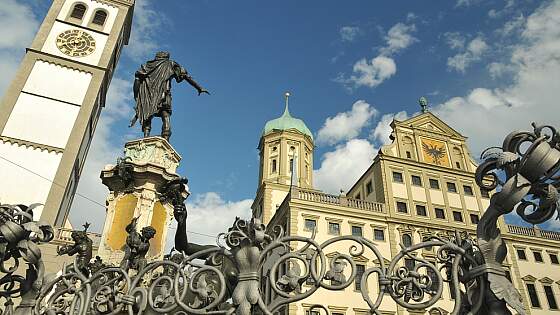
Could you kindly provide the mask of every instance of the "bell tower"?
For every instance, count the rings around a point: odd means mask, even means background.
[[[40,219],[56,226],[64,226],[101,110],[105,105],[106,93],[124,45],[128,43],[131,29],[134,0],[54,0],[34,40],[28,49],[16,75],[0,102],[0,157],[0,173],[4,179],[0,183],[0,202],[5,203],[41,203],[45,206],[36,215]]]
[[[304,188],[312,188],[313,160],[313,152],[314,148],[313,135],[302,120],[292,117],[289,111],[289,101],[290,93],[285,92],[285,107],[283,115],[266,123],[261,136],[258,148],[260,157],[259,178],[257,196],[253,205],[253,216],[261,218],[265,224],[272,218],[277,207],[284,199],[292,185]]]

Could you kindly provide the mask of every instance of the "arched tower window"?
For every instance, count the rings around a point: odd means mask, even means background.
[[[103,26],[105,23],[107,16],[107,12],[103,10],[100,9],[95,11],[92,21],[92,23],[96,25]]]
[[[415,150],[412,138],[408,136],[404,136],[402,139],[402,144],[404,155],[407,159],[416,159]]]
[[[85,5],[81,3],[78,3],[74,5],[71,12],[70,17],[77,19],[82,20],[84,16],[87,9],[86,5]]]
[[[403,234],[402,237],[402,242],[403,246],[408,247],[412,246],[412,238],[410,234]]]
[[[464,165],[463,164],[463,158],[462,153],[460,148],[456,147],[454,147],[452,151],[453,153],[453,159],[455,162],[455,168],[460,169],[465,169]]]
[[[271,173],[276,173],[277,171],[277,160],[275,159],[274,158],[271,162]]]

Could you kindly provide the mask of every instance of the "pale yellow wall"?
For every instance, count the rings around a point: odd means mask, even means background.
[[[560,242],[540,240],[528,237],[524,237],[524,241],[513,240],[510,247],[511,251],[510,255],[515,260],[520,278],[519,284],[522,285],[525,292],[524,297],[526,299],[532,314],[547,314],[560,313],[560,310],[550,310],[543,286],[548,279],[552,279],[552,283],[546,284],[551,286],[553,290],[557,304],[560,308],[560,265],[551,263],[549,253],[556,254],[560,260]],[[526,283],[533,283],[536,289],[540,304],[539,308],[532,307],[529,301],[529,297],[526,290]],[[525,250],[526,260],[520,260],[516,253],[517,248]],[[543,258],[543,262],[536,262],[533,251],[539,251]]]
[[[397,122],[393,124],[395,142],[383,147],[371,166],[350,189],[347,194],[348,198],[359,198],[372,202],[383,202],[386,211],[382,213],[364,212],[348,203],[341,196],[328,196],[328,200],[337,200],[341,203],[299,200],[293,196],[273,220],[273,222],[290,222],[289,234],[293,235],[310,236],[312,231],[304,231],[305,218],[316,220],[317,232],[315,239],[319,243],[337,236],[328,233],[328,222],[334,222],[340,225],[341,235],[350,235],[352,225],[362,226],[363,237],[373,240],[373,230],[376,226],[385,230],[385,241],[374,241],[382,256],[389,260],[399,252],[403,234],[411,235],[414,243],[422,242],[422,238],[437,232],[467,231],[473,237],[476,233],[476,224],[471,223],[470,214],[481,216],[491,199],[483,197],[474,180],[474,172],[477,166],[471,157],[464,138],[431,114],[424,114],[403,122]],[[529,305],[524,279],[535,279],[541,305],[540,309],[528,308],[528,314],[552,314],[544,295],[543,282],[551,282],[557,302],[560,306],[560,265],[551,265],[546,251],[560,252],[560,242],[540,237],[522,237],[510,234],[502,219],[499,223],[505,242],[510,248],[503,267],[510,270],[512,281],[524,298],[525,305]],[[341,292],[320,289],[309,298],[289,306],[289,314],[304,314],[311,304],[322,304],[335,313],[364,315],[368,313],[368,307],[361,296],[352,285]],[[424,162],[418,140],[422,137],[443,141],[449,154],[447,165],[436,165]],[[387,295],[380,309],[382,314],[421,314],[422,312],[410,313],[398,306]],[[445,282],[441,298],[435,306],[451,311],[455,302],[451,297],[449,285]],[[366,268],[374,266],[375,257],[372,252],[366,250],[363,255],[354,258],[356,263],[365,264]],[[347,241],[331,245],[324,251],[328,255],[336,252],[347,253],[351,242]],[[528,261],[518,261],[513,246],[524,246],[527,251]],[[542,249],[544,263],[535,263],[530,249]],[[405,214],[396,212],[396,201],[406,202],[409,212]],[[416,215],[415,205],[425,205],[428,216]],[[377,292],[377,283],[373,278],[369,285],[370,294],[374,299]],[[416,253],[429,260],[434,259],[434,252],[423,250]],[[445,209],[445,219],[435,218],[435,207]],[[393,170],[402,173],[403,183],[393,182]],[[412,185],[411,175],[421,176],[422,185]],[[462,213],[463,222],[456,222],[453,218],[453,210]],[[430,188],[429,178],[439,181],[439,189]],[[447,188],[447,182],[455,183],[457,192],[450,192]],[[366,184],[371,181],[374,192],[366,194]],[[473,196],[466,193],[464,185],[472,187]],[[348,266],[344,272],[348,277],[350,271]],[[409,159],[406,154],[407,150],[411,153]],[[310,287],[304,286],[304,291]]]
[[[122,250],[126,240],[127,235],[128,235],[125,229],[127,225],[131,222],[138,200],[133,194],[129,194],[120,198],[116,203],[115,210],[115,214],[112,221],[110,225],[110,231],[107,236],[107,243],[111,250]]]

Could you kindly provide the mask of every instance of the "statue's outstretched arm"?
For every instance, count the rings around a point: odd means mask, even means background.
[[[185,68],[184,68],[176,63],[175,64],[175,70],[178,74],[176,78],[177,78],[177,82],[181,82],[183,80],[187,81],[187,82],[197,90],[199,95],[203,93],[210,94],[207,90],[200,86],[188,73]]]
[[[201,245],[189,242],[186,229],[186,219],[187,215],[186,208],[182,207],[176,207],[176,209],[174,212],[174,216],[178,223],[176,232],[175,237],[175,249],[189,256],[191,255],[207,249],[217,247],[212,245]],[[208,255],[204,255],[199,258],[206,259]]]

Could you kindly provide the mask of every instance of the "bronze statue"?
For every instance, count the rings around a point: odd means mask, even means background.
[[[76,260],[76,264],[78,268],[85,276],[89,276],[89,269],[90,261],[92,258],[92,241],[87,235],[87,230],[90,225],[87,221],[84,225],[84,231],[72,231],[71,236],[75,244],[71,245],[67,245],[57,248],[57,255],[67,255],[72,256],[77,254]]]
[[[149,240],[155,237],[156,231],[152,226],[147,226],[141,229],[140,234],[136,230],[136,226],[138,217],[135,217],[125,228],[128,234],[125,246],[125,254],[121,263],[120,266],[123,270],[128,271],[129,269],[140,270],[144,268],[147,264],[146,255],[149,249]]]
[[[144,137],[149,137],[151,129],[151,121],[153,117],[161,117],[162,121],[162,137],[168,140],[171,135],[170,118],[172,110],[171,101],[171,80],[174,79],[179,83],[185,80],[197,90],[199,95],[204,93],[209,94],[209,92],[203,88],[195,81],[191,77],[184,68],[170,58],[169,52],[157,52],[154,59],[143,64],[135,74],[134,91],[134,95],[136,103],[135,110],[135,115],[130,123],[131,128],[139,118],[144,133]]]
[[[21,299],[19,305],[15,310],[14,315],[30,314],[36,303],[36,299],[42,287],[45,276],[45,267],[41,257],[41,251],[38,244],[50,242],[54,237],[54,229],[49,225],[33,221],[33,209],[41,204],[33,204],[29,206],[0,204],[0,271],[6,275],[1,276],[2,289],[0,295],[7,299],[5,305],[12,305],[11,294]],[[16,274],[19,265],[24,263],[28,266],[23,276]],[[15,267],[5,268],[5,263],[9,262],[13,267],[15,260]]]

